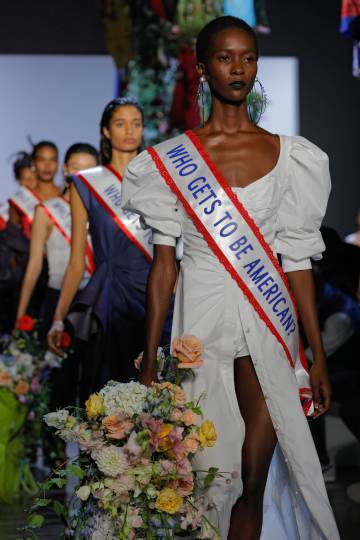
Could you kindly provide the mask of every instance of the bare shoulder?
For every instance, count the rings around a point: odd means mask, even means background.
[[[45,227],[48,231],[52,230],[53,226],[53,224],[50,219],[43,205],[39,204],[36,207],[34,217],[33,226],[37,225],[40,227]]]
[[[281,143],[279,135],[270,132],[262,128],[257,127],[257,129],[249,133],[247,137],[248,144],[252,146],[254,150],[254,153],[260,153],[269,158],[267,159],[273,159],[280,155]]]

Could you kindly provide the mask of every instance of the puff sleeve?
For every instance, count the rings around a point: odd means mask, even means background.
[[[153,232],[153,243],[165,245],[176,246],[177,238],[181,236],[181,225],[178,217],[177,198],[168,187],[160,174],[147,151],[143,151],[129,163],[125,172],[122,184],[122,209],[132,211],[140,215],[140,220],[143,228],[151,228]]]
[[[321,259],[325,246],[319,229],[325,213],[331,188],[328,157],[323,151],[303,137],[293,137],[291,145],[288,163],[287,177],[277,219],[275,242],[275,252],[282,254],[282,263],[284,272],[307,269],[311,268],[310,258],[317,260]]]

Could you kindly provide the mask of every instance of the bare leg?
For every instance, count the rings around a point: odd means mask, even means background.
[[[251,358],[247,356],[235,359],[234,369],[235,387],[240,411],[245,423],[245,439],[242,451],[242,467],[243,493],[234,506],[232,512],[228,540],[258,540],[261,534],[263,513],[263,498],[270,464],[277,440],[276,436],[263,394]]]

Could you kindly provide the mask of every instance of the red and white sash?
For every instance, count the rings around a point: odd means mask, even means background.
[[[166,183],[182,203],[187,213],[207,242],[210,248],[235,281],[256,312],[258,316],[283,349],[289,363],[294,368],[300,389],[300,396],[307,416],[313,413],[313,405],[305,358],[300,348],[296,307],[284,274],[275,255],[252,218],[234,193],[204,150],[195,134],[191,131],[147,149]]]
[[[7,203],[0,203],[0,230],[2,230],[5,228],[6,228],[9,218],[9,207]]]
[[[31,225],[32,223],[36,206],[42,201],[33,191],[28,188],[21,186],[19,190],[15,194],[9,198],[9,203],[12,205],[25,216],[26,219]]]
[[[66,242],[70,245],[71,243],[71,219],[70,204],[62,197],[56,197],[42,202],[40,205],[46,213],[55,227],[59,230]],[[94,270],[94,260],[90,237],[88,236],[86,247],[86,269],[91,274]]]
[[[82,171],[76,175],[89,189],[103,207],[111,216],[120,229],[141,252],[150,263],[153,257],[153,245],[150,243],[152,238],[151,230],[144,230],[141,225],[139,216],[132,212],[121,209],[121,188],[122,176],[109,165],[103,167],[99,166],[88,170]]]

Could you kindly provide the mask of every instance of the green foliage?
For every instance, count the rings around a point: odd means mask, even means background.
[[[38,514],[33,514],[28,518],[27,523],[27,527],[31,529],[41,528],[43,526],[45,518],[42,515]]]
[[[214,467],[210,467],[212,468],[209,468],[207,475],[206,474],[203,484],[204,482],[204,487],[208,488],[213,482],[216,476],[218,475],[219,469]]]

